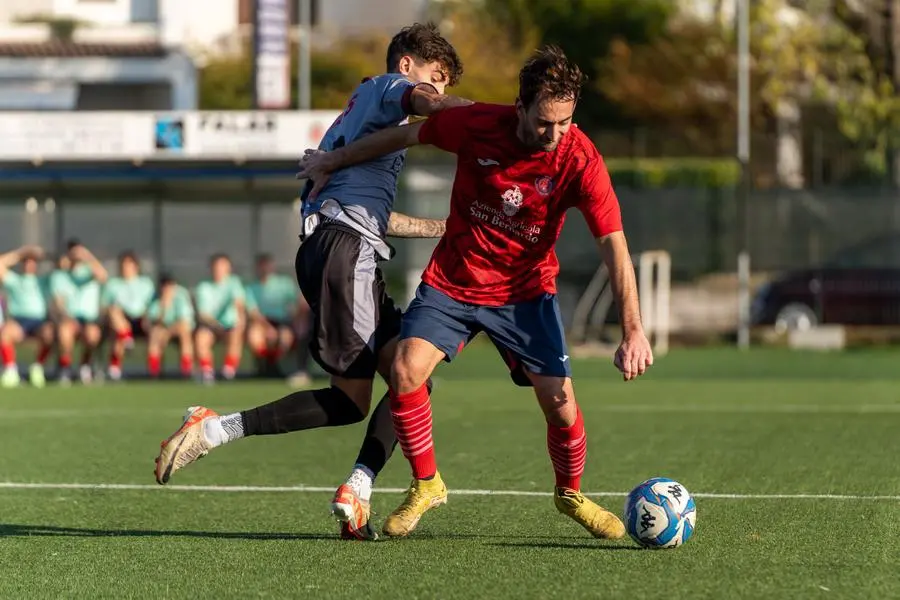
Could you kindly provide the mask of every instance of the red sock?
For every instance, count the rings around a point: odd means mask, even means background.
[[[16,354],[15,347],[11,344],[5,343],[0,346],[0,355],[2,355],[2,361],[5,366],[12,366],[16,364]]]
[[[269,355],[269,351],[267,347],[263,345],[253,348],[253,352],[255,356],[261,359],[266,359]]]
[[[390,396],[390,406],[395,432],[404,455],[410,463],[414,478],[423,479],[433,476],[437,471],[432,434],[432,415],[428,390],[423,384],[419,389],[407,394],[397,394],[391,389]]]
[[[117,332],[117,340],[121,341],[125,341],[133,339],[133,332],[129,329],[125,329]]]
[[[70,367],[72,362],[70,354],[60,354],[59,359],[59,368],[66,369]]]
[[[236,369],[239,362],[239,357],[231,355],[226,355],[224,362],[224,367],[227,368]]]
[[[110,356],[109,366],[115,368],[120,368],[121,366],[122,358],[114,354]]]
[[[547,442],[549,452],[556,478],[556,486],[580,491],[580,480],[584,470],[586,461],[586,436],[582,414],[579,407],[575,423],[569,427],[561,428],[548,423]]]
[[[199,361],[201,370],[206,371],[212,371],[213,369],[212,358],[200,358]]]
[[[36,359],[39,364],[44,365],[51,351],[51,346],[43,344],[40,344],[39,351]]]
[[[280,346],[276,347],[268,350],[267,359],[270,364],[276,364],[281,358],[282,354],[282,350]]]
[[[181,358],[180,365],[181,373],[184,375],[190,375],[193,370],[193,358],[189,355],[183,355]]]
[[[157,354],[148,354],[147,360],[148,370],[149,374],[154,377],[158,376],[161,372],[161,356]]]

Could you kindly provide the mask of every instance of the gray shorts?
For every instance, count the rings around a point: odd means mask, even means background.
[[[374,379],[377,372],[378,356],[381,349],[400,333],[401,313],[386,291],[382,273],[378,267],[374,248],[350,227],[339,223],[329,222],[320,225],[301,245],[298,251],[295,264],[297,278],[300,288],[310,307],[314,320],[310,344],[311,355],[324,370],[333,375],[353,379]]]

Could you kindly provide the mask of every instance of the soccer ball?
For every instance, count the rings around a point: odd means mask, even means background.
[[[647,548],[674,548],[688,541],[694,532],[696,521],[696,507],[693,498],[684,486],[674,480],[659,477],[648,480],[640,484],[631,491],[626,501],[624,510],[627,532],[640,545]]]

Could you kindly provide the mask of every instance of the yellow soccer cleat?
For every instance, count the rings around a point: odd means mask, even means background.
[[[190,407],[185,416],[182,426],[169,438],[161,442],[159,455],[156,460],[155,474],[157,482],[161,485],[166,484],[173,473],[207,454],[213,446],[207,441],[203,433],[203,424],[206,419],[220,416],[215,412],[205,407]]]
[[[579,491],[567,488],[556,487],[554,497],[554,503],[557,509],[574,520],[581,525],[595,537],[605,539],[618,539],[623,538],[626,532],[624,524],[617,516],[590,500]]]
[[[404,502],[388,516],[383,527],[383,533],[390,537],[405,537],[414,530],[421,517],[429,510],[447,502],[447,489],[438,472],[436,472],[434,478],[430,480],[413,479]]]

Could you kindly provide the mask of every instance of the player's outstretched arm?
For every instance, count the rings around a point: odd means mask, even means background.
[[[89,250],[85,246],[81,245],[72,250],[77,258],[88,264],[91,269],[93,277],[98,283],[102,284],[106,283],[108,276],[108,272],[99,259]]]
[[[307,150],[300,162],[300,169],[296,176],[297,180],[311,178],[315,183],[306,200],[314,199],[327,181],[330,173],[348,166],[372,160],[381,156],[419,144],[419,133],[423,122],[413,124],[388,128],[368,135],[345,146],[329,152],[311,149]]]
[[[410,105],[413,114],[426,117],[446,109],[474,104],[473,101],[456,96],[438,93],[430,84],[422,84],[415,87],[410,96]]]
[[[641,319],[638,292],[635,274],[626,238],[622,231],[617,231],[596,239],[610,276],[610,280],[616,304],[619,310],[623,336],[623,341],[616,354],[615,363],[627,381],[642,375],[653,362],[652,350],[643,330]]]
[[[0,283],[8,270],[29,256],[39,259],[43,257],[43,250],[37,246],[23,246],[15,250],[0,254]]]
[[[443,236],[446,228],[446,220],[442,219],[430,219],[413,217],[397,212],[392,212],[389,219],[386,233],[388,237],[407,238],[438,238]]]

